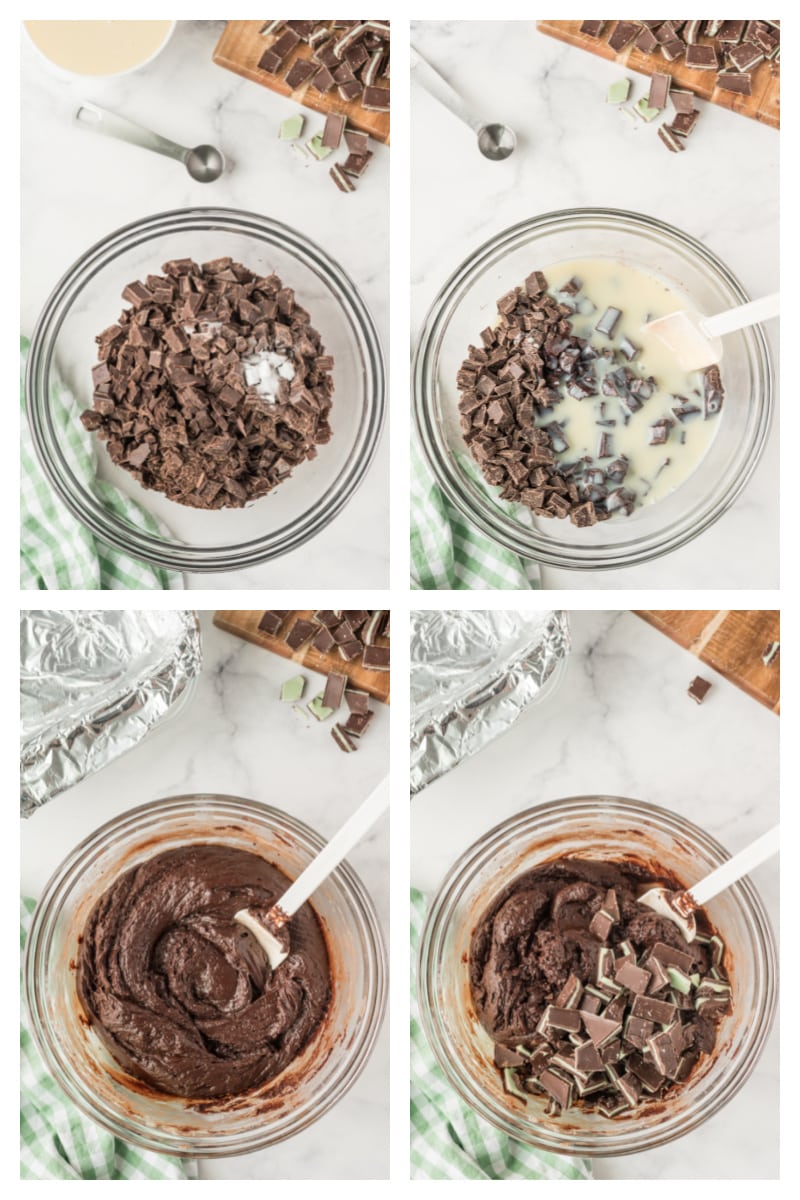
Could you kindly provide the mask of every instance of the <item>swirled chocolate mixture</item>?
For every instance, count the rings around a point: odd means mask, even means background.
[[[713,1054],[717,1023],[731,1006],[731,987],[723,972],[724,945],[701,910],[697,913],[698,939],[688,944],[675,924],[637,903],[637,897],[655,883],[675,889],[675,880],[655,877],[636,862],[600,862],[561,858],[521,875],[498,896],[474,930],[470,952],[470,988],[479,1019],[495,1042],[495,1064],[503,1074],[505,1090],[526,1102],[531,1093],[548,1097],[554,1114],[577,1102],[610,1118],[670,1091],[687,1078],[702,1055]]]
[[[84,931],[78,967],[78,993],[94,1028],[116,1060],[127,1071],[161,1091],[181,1097],[208,1099],[244,1093],[278,1076],[305,1047],[324,1018],[330,995],[330,970],[325,940],[317,917],[308,903],[290,921],[291,955],[272,973],[262,950],[232,916],[244,906],[267,910],[291,883],[282,872],[255,854],[217,844],[201,844],[164,851],[120,876],[95,904]]]

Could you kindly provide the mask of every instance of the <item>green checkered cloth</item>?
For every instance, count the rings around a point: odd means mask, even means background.
[[[21,1085],[20,1108],[21,1158],[20,1177],[25,1180],[64,1179],[110,1180],[125,1179],[172,1180],[197,1178],[197,1162],[168,1157],[133,1147],[100,1128],[73,1106],[48,1074],[28,1026],[28,1015],[23,998],[21,1004]],[[35,900],[23,898],[21,902],[20,946],[23,952],[35,905]]]
[[[542,1152],[506,1136],[464,1104],[448,1084],[430,1049],[420,1023],[415,973],[417,952],[427,905],[421,892],[411,889],[411,940],[413,953],[411,999],[411,1166],[413,1179],[521,1179],[592,1179],[591,1164],[586,1160]]]
[[[27,339],[21,338],[20,519],[20,588],[29,590],[74,589],[99,590],[168,590],[184,588],[182,575],[145,564],[101,542],[74,518],[58,498],[43,474],[34,450],[25,410],[24,376],[29,344]],[[62,434],[61,445],[72,473],[81,478],[106,508],[141,529],[154,533],[160,532],[160,527],[149,514],[113,487],[96,476],[96,452],[91,436],[80,423],[77,401],[61,381],[54,381],[51,393],[51,413]]]
[[[539,567],[536,563],[526,560],[503,548],[478,531],[449,502],[434,481],[416,440],[412,438],[411,453],[411,552],[412,588],[428,590],[537,589],[541,586]],[[463,459],[462,470],[478,479],[476,469],[469,460]],[[497,501],[502,511],[511,513],[513,505]]]

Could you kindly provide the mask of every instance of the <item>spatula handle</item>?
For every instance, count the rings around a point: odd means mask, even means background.
[[[780,308],[780,293],[773,293],[708,318],[704,318],[700,324],[702,332],[709,338],[717,338],[740,329],[746,328],[778,315]]]
[[[688,891],[697,905],[701,906],[778,852],[779,848],[779,826],[775,826],[716,869]]]
[[[362,838],[389,805],[389,781],[387,777],[374,790],[331,839],[311,863],[279,899],[278,904],[281,910],[289,916],[293,915],[310,897],[316,889]]]

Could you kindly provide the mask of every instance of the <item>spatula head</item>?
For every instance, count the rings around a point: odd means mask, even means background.
[[[282,938],[275,936],[249,909],[241,909],[234,914],[234,920],[247,929],[258,942],[265,954],[273,971],[289,956],[288,930]]]
[[[673,313],[650,322],[642,327],[642,335],[655,337],[671,352],[682,369],[688,371],[700,370],[719,362],[721,357],[719,344],[707,338],[703,332],[699,315],[681,309]]]
[[[686,904],[682,908],[676,899],[686,897],[688,893],[671,891],[663,886],[659,886],[650,889],[638,898],[638,903],[648,907],[661,916],[673,922],[681,932],[686,941],[690,943],[695,940],[697,933],[695,918],[692,911],[686,911]]]

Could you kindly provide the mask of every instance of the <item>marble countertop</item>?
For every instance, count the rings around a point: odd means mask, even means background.
[[[539,706],[531,707],[508,733],[426,789],[413,801],[411,841],[412,884],[432,895],[457,857],[488,829],[529,805],[568,796],[606,794],[636,797],[673,810],[695,821],[733,853],[778,820],[778,718],[632,613],[571,612],[573,648],[561,687]],[[661,1149],[633,1156],[594,1161],[598,1178],[655,1179],[768,1179],[778,1177],[778,1034],[774,1030],[752,1075],[736,1098],[698,1130]],[[777,934],[779,887],[775,860],[751,873]],[[697,671],[714,684],[702,707],[696,707],[685,691]]]
[[[353,278],[373,316],[385,351],[388,345],[388,149],[380,145],[355,194],[343,195],[335,188],[324,165],[295,155],[277,138],[280,121],[298,109],[291,101],[212,63],[211,55],[225,23],[220,21],[180,21],[167,47],[150,65],[129,76],[94,83],[55,76],[22,35],[22,276],[21,329],[29,334],[54,284],[78,257],[100,237],[133,220],[164,210],[209,205],[260,212],[287,223],[320,244]],[[329,587],[382,587],[388,585],[388,438],[384,436],[356,499],[310,544],[272,562],[238,572],[187,576],[187,587],[315,587],[323,578]],[[73,110],[86,98],[189,146],[208,141],[220,146],[234,167],[213,185],[193,182],[179,163],[81,130],[72,124]],[[321,128],[322,118],[309,113],[309,129]]]
[[[627,121],[615,107],[604,103],[607,84],[627,73],[635,82],[635,97],[644,95],[645,81],[613,64],[538,33],[533,22],[412,22],[412,44],[446,77],[476,114],[512,125],[518,136],[518,149],[507,161],[493,164],[479,156],[474,134],[412,81],[412,334],[415,338],[437,291],[460,262],[487,239],[528,216],[564,208],[596,206],[635,210],[667,221],[701,240],[730,267],[752,297],[778,288],[778,132],[711,104],[702,104],[701,120],[684,154],[669,154],[652,126]],[[778,511],[778,423],[774,424],[762,460],[742,496],[717,524],[686,547],[641,567],[598,573],[543,569],[543,586],[548,588],[703,587],[777,587],[779,582]],[[765,326],[773,353],[777,348],[777,321]]]
[[[217,792],[249,797],[280,805],[329,838],[386,772],[389,730],[388,708],[379,704],[369,732],[354,755],[344,757],[335,745],[326,726],[319,727],[311,717],[307,726],[277,699],[281,683],[294,671],[289,662],[213,627],[210,613],[201,613],[204,666],[192,701],[163,727],[123,757],[56,798],[21,824],[22,859],[21,886],[26,895],[38,896],[52,872],[79,841],[111,817],[147,800],[198,791]],[[388,1172],[388,1029],[386,1021],[365,1070],[342,1101],[306,1131],[264,1152],[200,1163],[201,1178],[368,1179],[385,1178]],[[388,820],[384,817],[349,857],[375,903],[388,943]]]

